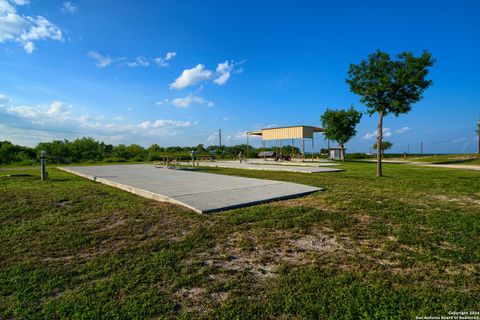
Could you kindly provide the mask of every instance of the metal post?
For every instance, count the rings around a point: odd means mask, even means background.
[[[292,139],[292,156],[291,157],[293,161],[294,155],[294,139]]]
[[[47,151],[43,150],[41,152],[41,158],[40,156],[41,162],[41,179],[42,181],[46,181],[47,180],[46,163],[46,152]]]
[[[312,161],[314,161],[314,139],[312,136]]]
[[[221,150],[222,146],[222,140],[221,133],[221,129],[219,129],[219,147]]]
[[[247,145],[246,149],[245,162],[248,163],[248,157],[249,141],[249,136],[247,132]]]
[[[283,161],[283,148],[282,144],[283,140],[281,138],[280,141],[280,160]]]
[[[306,160],[305,159],[305,145],[304,141],[305,142],[303,138],[302,140],[302,161]]]

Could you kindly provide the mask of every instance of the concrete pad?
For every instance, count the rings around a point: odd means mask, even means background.
[[[341,169],[329,167],[311,166],[303,166],[287,165],[273,164],[251,163],[228,161],[216,161],[214,162],[200,162],[199,164],[200,166],[213,167],[230,168],[239,169],[256,170],[277,171],[291,172],[304,173],[314,173],[331,172],[335,172],[344,171]]]
[[[184,206],[198,213],[206,213],[242,207],[273,200],[285,199],[299,196],[321,190],[320,188],[292,183],[205,173],[188,170],[161,168],[156,168],[152,165],[144,164],[134,165],[112,165],[59,167],[59,169],[86,178],[119,188],[135,194],[155,200],[173,203]]]
[[[292,160],[294,161],[278,161],[258,159],[250,159],[249,158],[248,163],[253,164],[274,165],[295,166],[308,166],[315,167],[332,166],[336,166],[340,165],[340,163],[327,160],[323,160],[313,161],[307,160],[304,162],[298,161]],[[232,162],[234,161],[229,161]]]

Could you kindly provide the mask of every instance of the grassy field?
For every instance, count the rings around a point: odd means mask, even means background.
[[[446,155],[439,155],[419,157],[414,157],[398,158],[398,160],[405,160],[415,162],[422,162],[432,164],[455,164],[476,165],[480,165],[480,156],[477,154],[448,154]]]
[[[37,176],[8,177],[14,173],[38,175],[38,171],[6,169],[0,173],[0,318],[66,318],[83,319],[106,318],[231,318],[336,319],[349,318],[372,319],[413,319],[417,316],[446,315],[448,311],[480,310],[480,172],[385,164],[385,178],[374,178],[375,163],[344,163],[345,172],[317,174],[286,173],[207,168],[206,172],[282,180],[323,187],[325,191],[304,197],[209,215],[199,215],[177,206],[155,202],[50,168],[50,181],[42,183]]]

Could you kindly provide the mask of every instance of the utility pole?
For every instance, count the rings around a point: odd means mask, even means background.
[[[42,181],[46,181],[47,179],[46,162],[46,152],[47,151],[43,150],[41,152],[41,158],[40,156],[41,162],[41,179]]]
[[[423,154],[423,142],[421,142],[420,144],[421,150],[420,152],[422,156]]]
[[[480,157],[480,117],[479,120],[477,122],[477,128],[476,132],[477,130],[478,140],[478,154]]]
[[[221,133],[221,129],[219,129],[219,148],[222,148],[222,140]]]
[[[410,147],[408,144],[407,149],[407,153],[409,156],[410,152]]]

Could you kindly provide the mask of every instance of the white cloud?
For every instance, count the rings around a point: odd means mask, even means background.
[[[35,48],[35,44],[34,46],[33,42],[30,41],[24,44],[24,49],[27,53],[31,54],[34,50]]]
[[[247,133],[244,131],[239,132],[235,133],[234,138],[235,140],[239,140],[244,141],[247,139]]]
[[[149,121],[147,121],[143,122],[137,126],[140,128],[146,129],[151,128],[184,128],[193,126],[197,124],[198,122],[193,123],[189,121],[179,121],[171,120],[159,119],[153,122]]]
[[[95,60],[96,61],[95,65],[99,68],[103,68],[112,64],[113,60],[108,56],[103,55],[95,51],[91,51],[87,53],[87,56]]]
[[[28,0],[13,0],[14,3],[21,6],[24,5],[28,4],[30,1]]]
[[[0,43],[7,41],[13,41],[21,43],[27,53],[32,53],[35,48],[34,41],[45,40],[51,40],[62,41],[63,39],[61,30],[44,17],[40,16],[34,17],[21,15],[17,13],[16,6],[22,6],[29,2],[25,0],[18,0],[11,2],[4,0],[0,0]]]
[[[377,131],[372,131],[374,132],[369,132],[364,135],[363,138],[365,140],[369,140],[373,138],[377,137]],[[391,137],[392,135],[391,129],[389,128],[383,128],[382,132],[383,132],[382,136],[385,138]]]
[[[73,14],[77,11],[77,7],[76,6],[73,2],[69,1],[64,1],[62,5],[61,10],[62,12],[67,13]]]
[[[215,132],[211,134],[207,137],[206,142],[210,144],[214,143],[214,142],[218,141],[218,132]]]
[[[142,57],[138,57],[132,62],[126,62],[125,64],[129,67],[148,67],[150,64],[148,60],[146,58]]]
[[[169,102],[169,99],[162,99],[164,100],[160,100],[156,102],[155,103],[156,106],[160,106],[165,104]]]
[[[164,67],[170,65],[166,62],[174,58],[177,54],[178,53],[171,51],[173,52],[167,52],[165,56],[166,57],[159,57],[155,58],[155,63],[160,66]]]
[[[232,69],[233,69],[233,65],[231,64],[227,61],[223,62],[225,63],[219,63],[217,66],[216,70],[217,76],[214,80],[213,82],[219,85],[222,85],[226,83],[230,77]]]
[[[189,69],[185,69],[182,73],[174,82],[170,84],[170,88],[175,89],[180,89],[197,84],[203,81],[208,80],[213,77],[213,72],[205,68],[204,64],[199,64],[193,68]]]
[[[394,131],[398,134],[401,134],[406,132],[410,130],[410,127],[406,126],[404,127],[403,127],[399,129],[398,129]]]
[[[165,55],[165,59],[166,61],[170,60],[176,56],[178,54],[175,52],[167,52],[166,57]]]
[[[193,68],[189,69],[185,69],[182,73],[174,82],[170,84],[170,89],[181,89],[186,87],[195,85],[199,84],[203,85],[203,81],[204,82],[208,80],[213,79],[213,83],[218,85],[222,85],[226,83],[231,76],[232,73],[239,73],[243,72],[243,69],[234,69],[235,67],[244,63],[244,60],[236,63],[234,61],[227,61],[218,64],[216,68],[215,72],[205,68],[204,64],[199,64]]]
[[[116,136],[116,142],[120,140],[134,142],[136,138],[140,139],[157,138],[166,137],[178,134],[178,130],[182,130],[196,126],[199,121],[184,121],[168,119],[159,119],[143,121],[138,123],[124,123],[120,124],[116,121],[123,121],[123,117],[119,116],[115,117],[112,122],[104,122],[105,117],[102,116],[92,117],[86,114],[76,114],[72,106],[56,100],[47,106],[33,106],[15,105],[13,101],[4,95],[0,95],[0,118],[10,116],[8,123],[3,123],[0,127],[0,132],[7,137],[9,132],[17,131],[23,134],[33,132],[45,134],[49,133],[48,139],[59,139],[82,136],[88,136],[102,137],[107,141],[113,141],[112,137]],[[31,140],[39,140],[39,135],[31,136]]]
[[[187,108],[192,105],[197,104],[202,105],[206,105],[209,107],[213,107],[214,103],[205,99],[201,97],[190,94],[190,95],[184,97],[176,98],[172,100],[172,105],[179,108]]]
[[[55,117],[64,117],[71,113],[71,107],[60,101],[54,101],[47,110],[46,113],[48,116]]]

